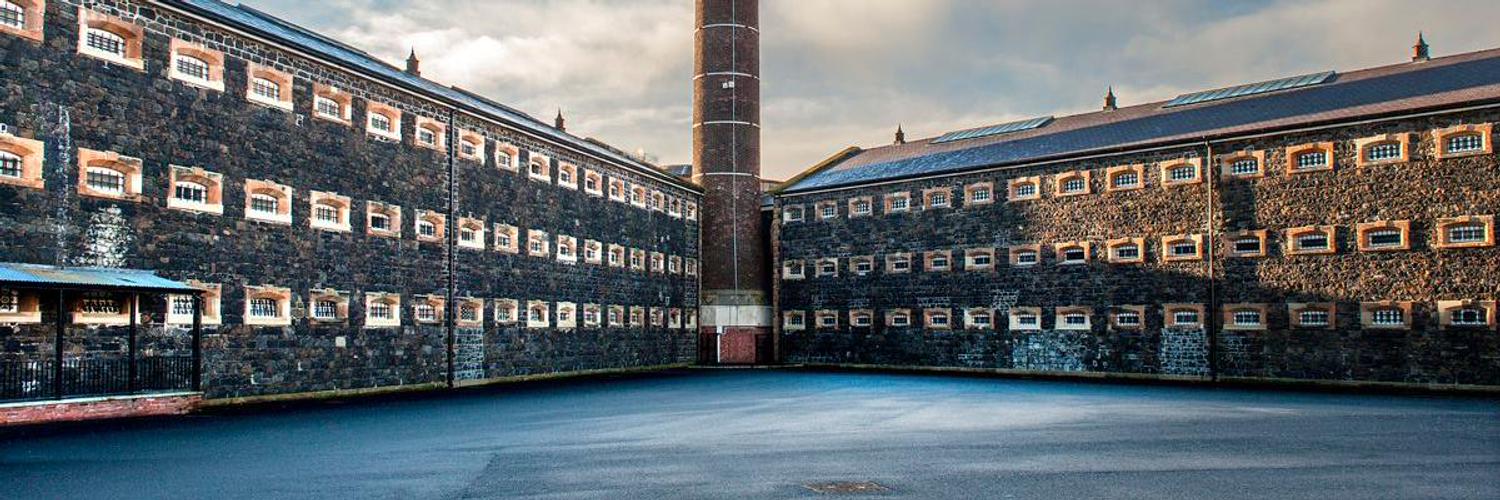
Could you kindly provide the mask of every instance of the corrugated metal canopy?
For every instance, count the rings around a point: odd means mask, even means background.
[[[201,293],[201,290],[179,282],[163,278],[150,271],[121,269],[80,267],[63,267],[15,263],[0,263],[0,286],[15,288],[126,291],[161,293]]]

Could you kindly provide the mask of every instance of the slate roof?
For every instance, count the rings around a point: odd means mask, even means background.
[[[149,271],[121,269],[80,267],[63,267],[16,263],[0,263],[0,286],[11,288],[33,288],[54,289],[131,291],[161,293],[196,294],[202,291],[185,284],[163,278]]]
[[[698,190],[697,186],[673,177],[616,150],[561,131],[527,114],[465,90],[442,85],[398,69],[365,52],[245,5],[227,3],[222,0],[165,0],[164,3],[255,34],[315,55],[354,70],[421,93],[541,137],[604,158],[682,187]]]
[[[793,193],[940,173],[950,173],[988,167],[1013,165],[1128,149],[1180,143],[1423,110],[1500,101],[1500,48],[1338,74],[1326,84],[1191,105],[1164,107],[1168,101],[1062,117],[1034,130],[983,138],[935,144],[931,138],[855,151],[827,166],[814,167],[780,192]]]

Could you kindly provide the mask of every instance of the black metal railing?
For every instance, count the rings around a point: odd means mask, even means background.
[[[126,357],[65,357],[62,362],[61,384],[57,384],[55,360],[0,360],[0,401],[19,401],[94,396],[123,395],[147,392],[182,391],[191,390],[194,369],[192,355],[152,355],[135,359],[134,380],[131,376],[130,359]]]

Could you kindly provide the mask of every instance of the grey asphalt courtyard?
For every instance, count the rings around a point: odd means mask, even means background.
[[[1500,498],[1500,407],[1494,400],[1372,396],[931,376],[753,370],[686,370],[649,375],[521,385],[418,397],[324,403],[291,408],[39,429],[0,430],[0,498],[726,498],[1187,498]],[[879,485],[846,485],[862,493],[821,493],[807,487],[841,482]]]

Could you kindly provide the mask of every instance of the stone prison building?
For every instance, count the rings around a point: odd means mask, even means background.
[[[422,78],[415,53],[404,68],[249,7],[216,0],[0,0],[0,402],[156,393],[192,404],[459,386],[543,376],[655,369],[696,363],[773,363],[1206,380],[1254,380],[1492,389],[1500,385],[1495,234],[1500,190],[1492,124],[1500,118],[1500,49],[1430,59],[1420,40],[1410,61],[1374,69],[1319,73],[1179,96],[1171,101],[1118,107],[1111,92],[1101,112],[1017,121],[877,147],[845,149],[762,196],[759,175],[758,31],[753,0],[699,0],[695,151],[693,175],[676,175],[594,139],[568,134],[560,112],[551,124],[470,92]],[[719,68],[714,50],[746,55]],[[157,401],[146,412],[181,410]]]

